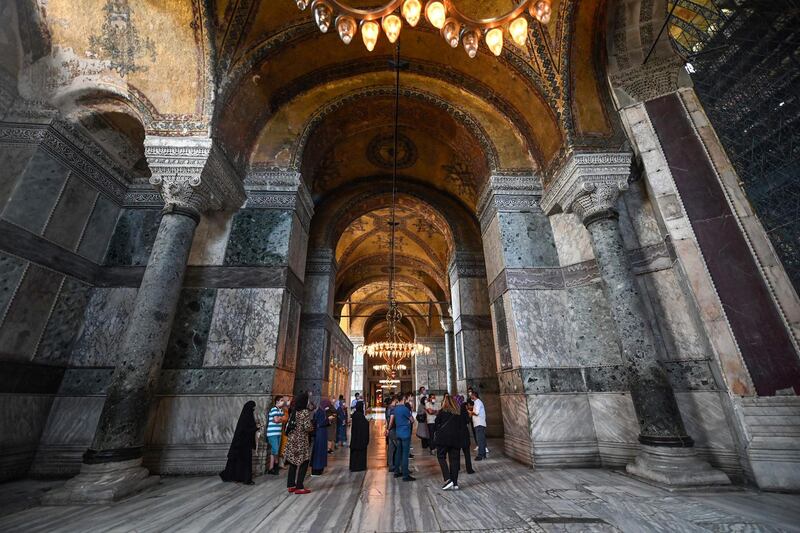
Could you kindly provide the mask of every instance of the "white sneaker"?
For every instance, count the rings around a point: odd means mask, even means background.
[[[479,448],[477,445],[474,449],[475,452],[477,452]]]
[[[486,447],[485,450],[487,455],[489,454],[489,450],[490,451],[488,447]]]
[[[451,480],[447,480],[442,487],[442,490],[449,490],[455,486]]]
[[[460,490],[459,486],[457,485],[453,485],[451,489],[452,490]]]

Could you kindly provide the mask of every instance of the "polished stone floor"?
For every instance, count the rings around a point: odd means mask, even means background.
[[[415,443],[414,474],[419,480],[408,484],[387,476],[384,444],[377,436],[380,425],[373,427],[373,444],[370,451],[370,470],[365,473],[349,473],[346,449],[335,452],[324,475],[307,481],[313,493],[296,497],[285,491],[285,470],[280,477],[266,476],[258,478],[255,486],[222,483],[217,477],[164,478],[158,487],[113,505],[50,507],[38,507],[38,497],[61,482],[25,481],[0,484],[0,531],[32,533],[42,531],[87,532],[93,531],[142,532],[156,531],[263,532],[368,532],[499,531],[569,532],[587,531],[662,532],[701,531],[705,532],[800,531],[800,495],[764,493],[749,489],[706,490],[672,493],[633,479],[620,472],[599,469],[531,470],[500,455],[501,442],[490,442],[490,460],[476,464],[477,474],[461,476],[459,492],[443,492],[437,463]]]

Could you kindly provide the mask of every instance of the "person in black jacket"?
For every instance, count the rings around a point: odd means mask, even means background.
[[[352,424],[350,446],[350,463],[349,467],[351,472],[359,472],[367,469],[367,451],[370,435],[369,436],[370,427],[364,413],[364,403],[360,400],[356,405],[354,413],[352,416]]]
[[[463,439],[466,428],[466,421],[453,397],[445,394],[442,404],[435,421],[434,446],[436,446],[438,462],[441,468],[444,481],[442,490],[459,490],[458,481],[458,476],[460,465],[460,455],[463,445]],[[446,457],[449,461],[449,469],[447,464]]]
[[[465,460],[466,470],[468,474],[474,474],[475,472],[473,468],[470,447],[471,447],[470,434],[470,424],[471,418],[468,411],[468,406],[463,396],[459,395],[456,398],[456,402],[460,407],[460,414],[464,421],[464,425],[463,438],[461,450],[463,452]]]

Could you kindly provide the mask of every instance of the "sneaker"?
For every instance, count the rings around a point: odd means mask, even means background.
[[[477,461],[482,461],[484,458],[480,456],[476,456],[474,460]]]
[[[454,484],[452,487],[452,490],[460,490],[460,487],[458,485]]]
[[[475,474],[475,470],[473,469],[469,469],[471,470],[467,470],[467,474]]]
[[[310,489],[304,488],[302,489],[298,489],[294,491],[294,494],[299,495],[305,494],[309,494],[311,491]]]
[[[399,478],[403,476],[402,473],[395,473],[393,477],[395,478]]]
[[[412,477],[414,476],[409,476],[407,477],[403,477],[403,481],[416,481],[416,478]]]
[[[450,490],[454,485],[454,484],[451,480],[447,480],[442,487],[442,490]]]
[[[294,487],[289,487],[288,490],[289,493],[294,493],[296,490],[296,488]]]
[[[474,449],[475,453],[476,452],[480,449],[479,448],[477,445]]]
[[[488,447],[488,445],[485,449],[486,454],[488,455],[490,451]]]

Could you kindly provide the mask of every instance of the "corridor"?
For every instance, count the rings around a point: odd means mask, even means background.
[[[550,532],[605,531],[639,532],[644,531],[682,532],[707,531],[800,531],[800,496],[762,492],[743,488],[682,491],[674,494],[630,478],[622,472],[602,469],[529,469],[501,455],[502,441],[490,442],[490,460],[476,464],[476,475],[461,474],[459,492],[441,492],[441,476],[435,458],[427,454],[415,439],[412,466],[417,482],[406,484],[387,475],[381,422],[373,422],[367,473],[348,472],[348,449],[335,451],[323,476],[306,481],[313,493],[299,497],[285,492],[286,474],[258,477],[254,487],[223,483],[216,477],[168,477],[156,488],[112,505],[49,507],[34,507],[37,497],[62,482],[22,481],[0,484],[0,531],[11,533],[108,531],[121,532],[175,531],[190,532],[346,532],[519,531]]]

